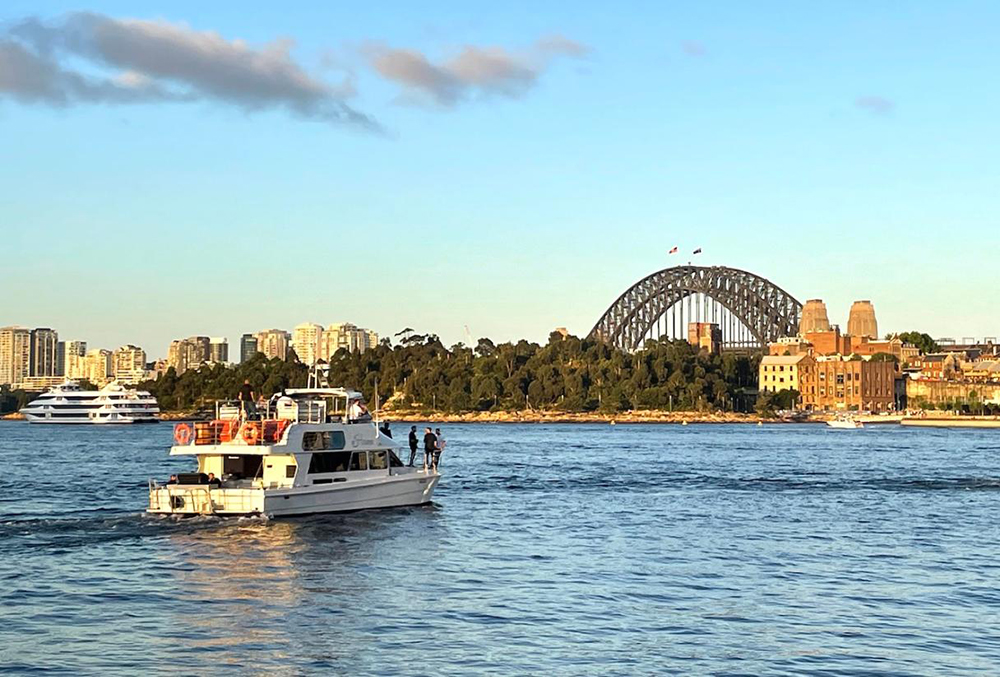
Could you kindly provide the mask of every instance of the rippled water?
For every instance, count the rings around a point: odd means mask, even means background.
[[[938,431],[885,427],[841,432],[813,426],[448,425],[444,475],[433,506],[281,521],[198,518],[180,521],[143,516],[147,478],[187,469],[185,459],[169,459],[170,426],[52,427],[0,421],[0,671],[90,673],[373,674],[661,674],[665,673],[956,674],[996,672],[1000,659],[997,525],[1000,500],[1000,432]]]

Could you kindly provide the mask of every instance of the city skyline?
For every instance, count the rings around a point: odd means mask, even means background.
[[[584,336],[619,294],[642,276],[698,255],[695,263],[743,268],[768,278],[800,300],[822,297],[842,325],[852,301],[872,299],[884,332],[914,330],[956,338],[1000,335],[990,275],[998,217],[992,198],[995,171],[983,146],[994,137],[1000,97],[980,76],[999,63],[991,32],[1000,8],[985,2],[825,8],[783,4],[672,7],[641,3],[631,13],[588,2],[568,12],[525,4],[485,9],[461,5],[334,8],[321,3],[253,12],[182,1],[136,12],[120,2],[38,4],[15,0],[0,10],[0,60],[26,54],[64,76],[26,88],[0,80],[0,125],[19,132],[5,139],[3,242],[10,279],[34,281],[31,292],[8,293],[0,303],[0,323],[37,327],[58,325],[61,335],[107,346],[135,343],[160,356],[178,335],[226,336],[232,345],[254,327],[292,327],[304,318],[340,315],[389,337],[405,327],[438,334],[447,345],[476,338],[544,340],[556,325]],[[65,35],[87,36],[94,25],[180,53],[210,42],[218,60],[166,79],[140,60],[72,52]],[[235,55],[246,56],[248,91],[236,95],[211,77]],[[75,69],[118,97],[66,89]],[[259,79],[275,62],[291,80]]]

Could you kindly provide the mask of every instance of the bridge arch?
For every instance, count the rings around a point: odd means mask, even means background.
[[[686,336],[688,322],[718,320],[723,331],[723,345],[730,347],[761,347],[782,337],[797,334],[802,305],[798,300],[770,281],[747,271],[719,266],[703,267],[686,265],[663,269],[644,278],[625,291],[605,312],[590,333],[590,337],[603,340],[630,351],[640,348],[646,339],[661,335]],[[674,331],[668,331],[672,322]]]

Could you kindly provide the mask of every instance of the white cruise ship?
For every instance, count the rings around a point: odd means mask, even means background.
[[[120,424],[158,421],[159,409],[157,401],[149,392],[128,389],[113,381],[100,390],[84,391],[73,381],[67,381],[61,385],[52,388],[19,411],[30,423],[72,424]]]

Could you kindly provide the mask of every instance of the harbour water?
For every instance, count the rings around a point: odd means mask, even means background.
[[[454,674],[978,674],[995,672],[1000,664],[999,587],[1000,436],[989,430],[919,430],[888,426],[841,432],[814,425],[618,425],[447,425],[443,478],[433,506],[281,521],[196,518],[183,521],[145,517],[146,480],[187,469],[188,460],[167,458],[171,426],[62,427],[0,421],[0,671],[78,674],[302,674],[401,675]]]

